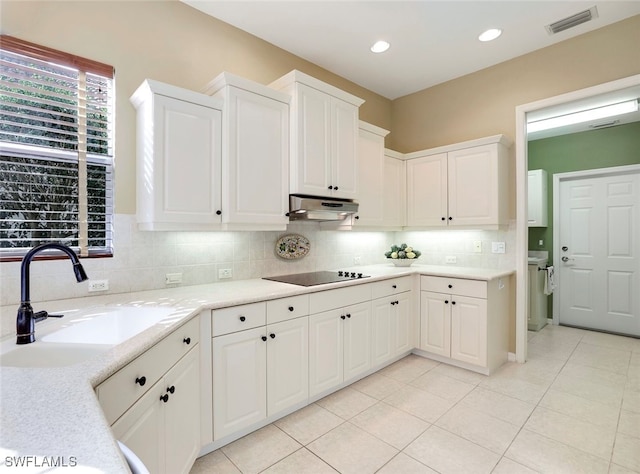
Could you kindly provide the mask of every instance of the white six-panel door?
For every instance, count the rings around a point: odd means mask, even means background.
[[[640,171],[631,174],[613,175],[561,180],[559,184],[559,230],[558,253],[554,258],[558,273],[558,288],[555,293],[559,301],[559,321],[564,324],[640,336]]]

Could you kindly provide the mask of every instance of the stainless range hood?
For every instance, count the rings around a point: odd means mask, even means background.
[[[298,194],[291,194],[289,201],[290,205],[289,218],[292,221],[296,220],[317,221],[340,221],[345,219],[358,211],[358,203],[354,200],[313,196]]]

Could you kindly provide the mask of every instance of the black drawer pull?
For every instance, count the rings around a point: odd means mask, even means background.
[[[163,394],[165,395],[160,396],[160,400],[161,400],[165,403],[167,403],[169,399],[169,395],[167,394]]]
[[[183,339],[183,343],[187,344],[188,346],[191,342],[191,341],[190,337],[187,337]]]
[[[344,320],[346,319],[345,315],[341,315],[340,317],[343,321]]]
[[[351,318],[351,314],[346,314],[347,319],[348,318]]]
[[[167,392],[173,394],[175,393],[175,386],[171,385],[173,386],[167,388]]]
[[[273,339],[275,339],[276,335],[274,333],[270,333],[270,337]]]
[[[261,336],[262,341],[267,341],[267,337],[265,336]]]
[[[239,318],[241,322],[244,322],[246,319],[246,317],[244,316],[240,316]]]
[[[448,287],[449,288],[451,289],[453,286],[454,285],[449,284]]]
[[[292,312],[294,311],[294,307],[293,306],[289,306],[288,309],[291,313]]]
[[[143,377],[136,378],[135,383],[139,384],[140,386],[144,386],[146,383],[146,378],[145,376],[141,376]]]
[[[395,289],[397,288],[397,285],[393,284],[395,285],[392,285],[392,288]]]

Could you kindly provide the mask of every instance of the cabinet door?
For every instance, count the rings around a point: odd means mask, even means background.
[[[358,198],[357,184],[358,180],[358,163],[357,155],[359,126],[358,121],[358,107],[347,102],[331,97],[331,170],[332,176],[331,183],[334,187],[333,196],[343,198]]]
[[[121,441],[137,455],[151,473],[164,473],[164,442],[165,444],[163,414],[164,404],[160,397],[166,389],[164,381],[160,380],[111,426],[115,438]]]
[[[344,381],[348,380],[358,375],[367,370],[371,367],[371,303],[367,302],[344,308],[343,313],[347,317],[344,321]]]
[[[372,364],[374,367],[383,363],[392,358],[395,354],[394,348],[395,346],[395,337],[394,332],[396,329],[393,315],[394,311],[396,296],[381,298],[372,301],[372,337],[371,341],[372,347]]]
[[[385,194],[381,193],[385,182],[384,169],[384,137],[360,128],[358,146],[358,196],[359,208],[355,221],[355,225],[374,226],[383,226]]]
[[[343,341],[344,321],[339,317],[345,313],[338,310],[333,310],[309,316],[309,395],[313,396],[340,384],[343,380]]]
[[[448,153],[449,216],[453,218],[448,225],[477,225],[498,224],[499,217],[498,212],[499,201],[498,162],[497,149],[496,145],[485,145],[454,151]]]
[[[395,356],[409,351],[413,346],[411,342],[411,292],[406,292],[395,297],[394,301],[398,302],[393,307],[392,327],[391,334],[393,338],[392,355]]]
[[[447,357],[450,357],[451,331],[451,319],[450,314],[451,300],[451,296],[445,294],[421,291],[421,341],[420,348],[427,351]]]
[[[333,186],[330,166],[331,162],[331,101],[328,95],[303,84],[297,84],[297,105],[298,109],[296,125],[297,137],[296,155],[293,159],[291,172],[294,177],[291,191],[297,193],[325,196],[331,196],[332,194],[328,187]]]
[[[400,227],[405,225],[406,217],[406,182],[405,161],[386,156],[385,155],[384,160],[383,187],[383,200],[384,204],[383,215],[383,225],[389,227]]]
[[[548,200],[547,193],[547,174],[545,170],[540,169],[538,170],[532,170],[528,171],[528,227],[546,227],[548,224],[548,219],[547,204]]]
[[[212,343],[213,355],[213,402],[214,424],[214,441],[261,420],[266,417],[266,340],[266,331],[264,327],[253,329],[214,338]]]
[[[165,415],[165,460],[167,473],[184,473],[189,472],[200,450],[200,375],[198,346],[194,346],[166,375],[164,387],[169,398],[167,403],[163,403]]]
[[[258,224],[287,224],[289,184],[289,109],[288,104],[251,92],[230,86],[226,125],[228,141],[224,144],[227,161],[223,165],[223,176],[222,185],[227,201],[222,216],[223,222]]]
[[[451,312],[451,358],[484,367],[487,367],[487,300],[484,299],[453,295],[452,299]]]
[[[139,133],[153,133],[154,139],[153,151],[145,149],[139,159],[138,173],[142,173],[138,187],[139,196],[144,196],[146,192],[150,192],[154,203],[154,216],[144,216],[157,222],[207,224],[220,222],[220,216],[215,213],[221,209],[221,111],[161,95],[154,95],[153,132],[150,128],[151,124],[138,124]],[[145,182],[151,169],[154,177],[152,183]],[[144,203],[140,202],[140,210],[144,215],[146,207]]]
[[[447,154],[443,153],[425,157],[408,160],[406,165],[407,181],[407,226],[446,226],[449,215],[447,205]]]
[[[292,406],[297,403],[307,400],[309,388],[308,365],[308,316],[274,324],[267,327],[268,338],[267,345],[267,395],[268,415],[270,416]]]

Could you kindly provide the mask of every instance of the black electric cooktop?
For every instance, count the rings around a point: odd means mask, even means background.
[[[306,287],[330,283],[368,278],[369,276],[357,272],[337,271],[319,271],[313,272],[266,277],[262,279],[292,284]]]

